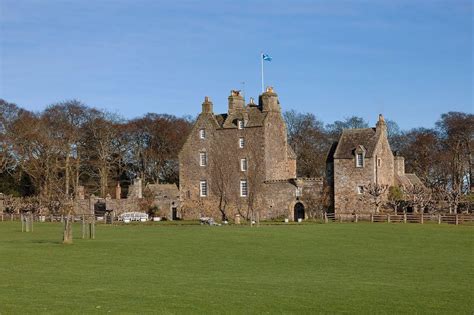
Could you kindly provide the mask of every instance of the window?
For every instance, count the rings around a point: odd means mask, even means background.
[[[358,186],[357,189],[358,194],[363,194],[364,192],[364,186]]]
[[[363,167],[364,159],[363,153],[357,153],[356,158],[356,167]]]
[[[201,152],[199,153],[200,157],[200,166],[207,166],[207,153],[205,152]]]
[[[240,137],[242,138],[239,138],[239,148],[244,148],[244,144],[245,144],[244,138]]]
[[[245,180],[241,180],[240,183],[240,196],[243,197],[247,197],[248,195],[248,188],[247,181]]]
[[[200,129],[199,131],[199,135],[200,139],[204,139],[206,138],[206,134],[205,129]]]
[[[244,121],[242,120],[238,120],[238,129],[244,129]]]
[[[247,160],[248,159],[244,158],[240,160],[241,164],[240,162],[241,167],[241,171],[245,171],[243,172],[247,171]]]
[[[207,181],[206,180],[202,180],[201,182],[200,180],[200,197],[207,197],[208,189],[207,185]]]

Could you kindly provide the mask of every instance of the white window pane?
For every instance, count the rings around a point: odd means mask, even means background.
[[[201,152],[200,155],[200,166],[206,166],[207,164],[207,156],[206,152]]]
[[[241,171],[247,171],[247,159],[241,159]]]
[[[247,182],[246,180],[241,180],[240,183],[240,193],[241,197],[247,197],[248,193],[248,189]]]
[[[200,181],[200,196],[202,197],[206,197],[207,195],[207,181]]]

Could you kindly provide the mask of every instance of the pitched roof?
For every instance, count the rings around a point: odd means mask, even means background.
[[[397,173],[396,177],[397,183],[402,186],[406,187],[410,187],[417,186],[424,187],[424,186],[423,182],[419,179],[417,175],[412,173],[408,173],[406,174],[398,175]]]
[[[237,128],[237,120],[242,119],[246,120],[246,127],[256,127],[263,126],[263,122],[267,114],[261,111],[260,107],[248,105],[243,109],[230,115],[228,114],[221,114],[215,115],[216,120],[221,128]]]
[[[375,128],[365,128],[361,129],[347,129],[343,130],[338,142],[337,147],[334,154],[334,159],[349,159],[353,158],[354,154],[354,150],[359,146],[363,146],[366,151],[366,157],[371,157],[375,149],[378,140],[378,136]]]

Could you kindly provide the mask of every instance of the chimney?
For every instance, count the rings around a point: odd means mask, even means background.
[[[245,102],[243,97],[240,92],[240,90],[231,90],[231,94],[228,98],[228,110],[229,114],[234,113],[237,111],[245,109],[244,108]]]
[[[394,157],[394,170],[396,175],[404,175],[405,173],[405,164],[404,157],[400,155],[399,156],[399,152],[395,152]]]
[[[117,182],[117,185],[115,189],[115,195],[116,199],[121,199],[121,189],[120,182]]]
[[[202,113],[213,113],[213,104],[208,96],[205,96],[204,102],[202,104]]]
[[[267,87],[266,91],[259,97],[259,104],[261,107],[263,112],[279,112],[281,111],[278,98],[278,95],[274,92],[273,87]]]
[[[378,123],[377,121],[376,128],[376,132],[381,132],[387,135],[387,126],[384,118],[382,114],[379,114]]]

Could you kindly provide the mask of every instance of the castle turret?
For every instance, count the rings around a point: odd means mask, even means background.
[[[230,95],[228,98],[228,110],[229,114],[231,114],[244,109],[245,101],[239,90],[232,90]]]
[[[208,96],[205,96],[204,102],[202,104],[202,113],[213,113],[213,104]]]
[[[259,97],[259,103],[262,108],[263,113],[264,112],[281,112],[281,109],[279,104],[278,95],[274,92],[273,87],[267,87],[266,91]]]

